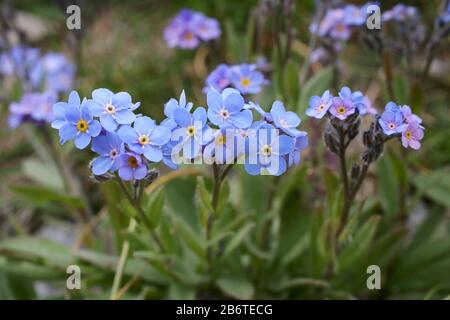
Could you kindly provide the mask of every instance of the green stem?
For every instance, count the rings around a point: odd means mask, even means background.
[[[116,269],[113,284],[111,291],[110,300],[115,300],[118,292],[123,274],[129,254],[130,242],[127,240],[123,242],[120,256]],[[132,218],[131,217],[130,222],[127,231],[130,233],[134,232],[136,227],[136,220]]]
[[[138,200],[138,197],[134,198],[126,187],[122,180],[116,175],[116,176],[118,183],[126,197],[130,203],[136,210],[139,214],[142,220],[146,226],[149,231],[152,238],[159,248],[160,252],[165,252],[165,249],[160,239],[150,224],[140,204],[137,200]]]

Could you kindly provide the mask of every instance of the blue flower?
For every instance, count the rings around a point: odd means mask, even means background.
[[[294,148],[295,142],[292,137],[285,135],[277,135],[277,129],[270,125],[266,125],[259,128],[256,133],[256,136],[249,137],[249,145],[248,152],[245,163],[245,169],[250,175],[267,174],[279,176],[285,172],[287,168],[287,164],[284,156],[288,155]]]
[[[52,123],[51,122],[51,127],[55,129],[59,129],[65,124],[66,124],[65,112],[68,106],[70,105],[77,108],[80,108],[80,105],[84,105],[88,102],[85,100],[81,101],[79,96],[77,92],[76,91],[72,91],[69,95],[68,102],[64,102],[62,101],[58,102],[53,105],[53,109],[54,119]]]
[[[288,166],[290,167],[294,165],[299,165],[301,160],[301,151],[305,149],[308,145],[308,135],[305,131],[300,131],[300,134],[295,137],[295,141],[293,150],[289,153],[287,157],[288,161]]]
[[[216,130],[213,134],[213,139],[211,143],[206,146],[203,153],[203,158],[206,163],[209,164],[215,163],[220,164],[232,164],[238,156],[244,152],[245,148],[245,143],[239,143],[245,141],[245,138],[240,134],[239,129],[231,127]]]
[[[148,170],[147,166],[143,161],[140,155],[130,152],[122,154],[119,158],[118,163],[118,173],[121,179],[125,181],[136,180],[140,180],[144,179],[147,174]]]
[[[72,99],[76,100],[71,102],[76,102],[75,104],[69,103],[65,110],[65,115],[66,123],[60,127],[59,132],[60,140],[62,144],[70,140],[75,140],[75,146],[79,149],[84,149],[90,142],[92,137],[95,137],[99,135],[101,131],[101,126],[99,122],[94,119],[89,107],[89,103],[81,104],[80,106],[79,96],[77,100],[76,95],[72,95]]]
[[[130,150],[138,154],[143,154],[149,161],[158,162],[162,160],[163,156],[161,147],[169,141],[171,137],[171,131],[166,127],[156,125],[155,121],[148,117],[144,116],[136,119],[133,126],[122,126],[118,132],[120,137],[128,146]]]
[[[215,68],[208,76],[206,80],[206,85],[203,92],[207,93],[212,88],[219,92],[221,92],[227,87],[231,84],[229,79],[230,75],[230,67],[225,64],[221,64]]]
[[[359,7],[354,5],[348,5],[344,7],[345,13],[345,21],[348,25],[355,26],[360,26],[366,23],[367,15],[366,10],[366,6]]]
[[[177,125],[173,118],[173,114],[175,110],[175,109],[180,108],[186,109],[189,113],[193,106],[192,102],[187,103],[185,93],[183,89],[178,102],[176,99],[172,98],[165,104],[164,109],[164,113],[167,118],[162,121],[161,125],[167,127],[171,130],[173,130]]]
[[[91,104],[91,110],[93,115],[100,118],[100,123],[105,130],[112,132],[116,130],[119,125],[128,125],[134,122],[136,117],[133,111],[137,106],[133,104],[131,96],[125,92],[114,93],[107,89],[101,88],[102,89],[97,89],[92,92],[92,96],[94,103]]]
[[[173,161],[173,157],[177,154],[174,151],[177,144],[173,141],[169,141],[169,142],[162,146],[162,152],[163,156],[162,160],[165,165],[174,170],[178,169],[178,164]]]
[[[353,92],[347,87],[343,87],[339,92],[339,96],[343,101],[350,100],[355,108],[357,108],[357,109],[362,116],[366,113],[367,113],[366,106],[364,100],[364,96],[361,91],[357,91]]]
[[[301,121],[299,117],[296,113],[290,111],[286,111],[284,106],[281,101],[275,101],[272,106],[270,112],[273,121],[276,127],[280,129],[284,132],[289,135],[294,136],[298,135],[301,132],[296,128],[300,123]]]
[[[222,94],[212,90],[208,92],[207,96],[208,112],[208,119],[214,124],[220,127],[233,126],[237,128],[245,128],[251,125],[253,118],[252,114],[250,110],[243,110],[244,108],[245,102],[239,91],[229,88],[224,90]]]
[[[125,150],[123,141],[120,138],[118,134],[114,133],[106,132],[106,134],[95,137],[93,140],[91,150],[99,154],[100,156],[95,158],[92,163],[92,171],[94,175],[101,175],[105,173],[110,170],[115,172],[119,166],[119,159],[120,155],[124,153]]]
[[[53,52],[48,52],[40,58],[39,62],[30,74],[30,79],[38,88],[43,82],[46,89],[61,92],[65,92],[71,89],[74,81],[76,68],[63,53]]]
[[[256,65],[242,64],[231,67],[230,74],[230,79],[234,87],[238,90],[243,94],[255,94],[261,92],[261,86],[267,83],[262,73],[256,70]]]
[[[328,111],[332,104],[332,94],[331,96],[329,89],[322,94],[322,96],[315,96],[311,97],[309,102],[309,106],[306,111],[306,115],[319,119],[321,119]]]
[[[404,118],[402,113],[401,108],[394,103],[390,102],[386,105],[385,110],[381,116],[378,121],[383,130],[386,135],[390,135],[403,132],[407,125],[404,122]]]
[[[212,134],[211,130],[207,124],[207,118],[206,111],[203,107],[199,107],[191,114],[186,109],[180,108],[175,109],[174,114],[174,119],[178,126],[178,128],[173,131],[172,139],[177,145],[177,149],[182,146],[183,152],[183,156],[187,159],[193,159],[201,154],[201,147],[209,142],[212,138]]]

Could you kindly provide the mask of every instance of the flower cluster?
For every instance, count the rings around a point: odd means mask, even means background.
[[[200,107],[194,108],[193,104],[187,102],[184,90],[179,99],[170,99],[164,106],[165,119],[158,126],[152,118],[134,113],[140,103],[133,103],[130,95],[124,92],[114,93],[107,89],[97,89],[92,92],[92,98],[85,98],[81,100],[77,92],[72,91],[67,102],[59,102],[54,105],[53,110],[56,117],[52,124],[53,128],[58,129],[61,143],[73,140],[77,149],[85,149],[92,141],[91,148],[98,156],[92,162],[92,171],[95,176],[116,173],[124,180],[142,180],[149,174],[149,166],[154,163],[162,162],[174,170],[182,163],[230,164],[244,163],[246,171],[251,175],[262,174],[281,175],[288,167],[300,164],[300,152],[308,145],[307,134],[297,129],[301,119],[294,113],[286,110],[280,101],[275,101],[269,113],[264,111],[260,107],[252,102],[246,103],[239,91],[228,87],[222,93],[211,89],[207,95],[207,109]],[[261,115],[261,120],[253,121],[254,113]]]
[[[320,119],[326,115],[332,116],[341,120],[345,120],[349,116],[357,112],[361,115],[372,114],[376,114],[377,112],[372,105],[369,98],[363,95],[361,91],[356,91],[352,92],[349,87],[343,87],[339,92],[337,96],[332,96],[329,90],[325,91],[321,96],[314,96],[310,98],[309,106],[305,112],[308,116]]]
[[[348,134],[348,142],[357,136],[360,122],[359,115],[363,115],[369,113],[376,114],[376,110],[372,106],[368,97],[364,96],[360,91],[353,92],[347,87],[343,87],[337,96],[333,97],[328,89],[322,96],[314,96],[310,98],[309,106],[306,111],[307,115],[314,118],[320,119],[327,115],[332,125],[325,135],[325,141],[329,149],[334,152],[338,152],[339,139],[346,139]],[[371,129],[372,136],[364,135],[364,144],[371,149],[379,149],[375,156],[370,158],[373,160],[378,157],[381,152],[383,143],[390,138],[395,137],[401,137],[402,144],[405,148],[410,147],[417,150],[421,146],[420,141],[424,135],[424,129],[421,118],[414,114],[409,106],[399,106],[393,102],[388,102],[381,116],[376,116],[376,120]],[[339,134],[345,134],[341,138]]]
[[[235,88],[242,94],[255,94],[261,92],[262,86],[268,84],[268,80],[265,79],[263,73],[258,70],[257,65],[253,64],[242,64],[229,66],[225,64],[219,64],[209,75],[206,80],[206,85],[203,91],[207,92],[212,89],[221,92],[226,88],[231,87]]]
[[[382,15],[382,20],[383,22],[394,21],[402,22],[412,18],[416,18],[418,16],[419,12],[417,8],[412,6],[404,5],[406,4],[399,3],[393,7],[389,10],[384,12]]]
[[[328,37],[335,40],[348,40],[350,37],[354,28],[362,25],[366,23],[367,16],[367,9],[370,4],[366,4],[362,6],[348,5],[341,7],[329,9],[326,11],[323,17],[319,22],[315,21],[310,25],[310,32],[319,36],[320,37]]]
[[[420,141],[424,135],[424,128],[422,124],[422,119],[416,115],[412,113],[411,109],[408,105],[399,106],[393,102],[389,102],[385,107],[385,111],[381,115],[378,121],[385,135],[389,136],[394,135],[401,135],[402,145],[406,148],[410,147],[416,150],[421,147]]]
[[[4,76],[15,76],[21,81],[24,91],[33,91],[48,90],[56,92],[67,92],[72,88],[75,74],[75,67],[67,58],[63,53],[51,52],[41,55],[39,49],[29,47],[22,45],[18,45],[0,54],[0,74]]]
[[[8,123],[11,128],[17,128],[22,122],[45,123],[51,123],[54,119],[54,115],[52,111],[52,105],[56,102],[58,94],[69,91],[73,85],[75,74],[75,66],[69,61],[65,55],[61,53],[51,52],[41,55],[38,49],[20,45],[16,45],[9,50],[0,54],[0,74],[6,77],[14,78],[20,81],[22,86],[23,94],[20,101],[12,102],[9,107],[10,114],[8,119]]]
[[[187,9],[182,9],[175,18],[174,17],[164,31],[164,37],[169,47],[172,48],[177,47],[183,49],[194,49],[199,45],[201,41],[209,41],[217,38],[220,36],[221,32],[219,24],[217,20],[206,16],[202,13]]]

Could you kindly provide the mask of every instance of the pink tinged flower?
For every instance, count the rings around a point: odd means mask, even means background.
[[[332,98],[333,98],[329,91],[330,90],[328,90],[324,92],[322,96],[314,96],[310,98],[309,106],[306,111],[306,115],[319,119],[321,119],[328,111],[332,104]]]
[[[403,132],[406,126],[404,123],[403,115],[400,112],[384,111],[379,120],[379,123],[383,130],[383,131],[386,135],[390,135]]]
[[[422,123],[422,119],[416,115],[412,113],[412,111],[410,107],[406,105],[405,105],[401,107],[401,111],[403,116],[406,123],[416,122],[416,123],[420,124]]]
[[[402,137],[401,138],[403,147],[407,148],[409,147],[415,150],[416,150],[420,149],[421,145],[420,141],[424,136],[424,128],[419,123],[415,122],[410,122],[402,133]]]
[[[341,120],[344,120],[349,116],[354,113],[355,113],[355,108],[351,100],[346,98],[343,99],[339,97],[334,97],[332,100],[332,104],[329,110],[332,115]]]

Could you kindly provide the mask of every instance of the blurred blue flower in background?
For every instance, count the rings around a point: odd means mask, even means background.
[[[218,21],[215,19],[207,17],[202,13],[187,9],[182,9],[170,22],[164,31],[164,37],[168,46],[171,48],[177,47],[183,49],[194,49],[199,45],[201,41],[208,41],[219,37],[221,33],[220,27]]]
[[[230,80],[234,87],[238,90],[243,94],[255,94],[261,92],[262,86],[267,84],[267,81],[262,73],[256,69],[256,65],[252,64],[239,64],[231,67],[230,72]]]

